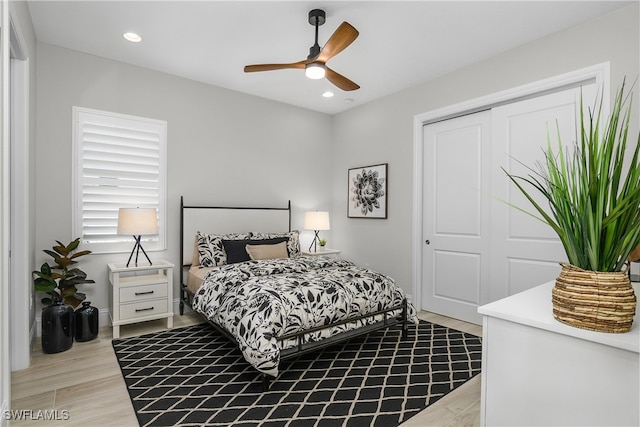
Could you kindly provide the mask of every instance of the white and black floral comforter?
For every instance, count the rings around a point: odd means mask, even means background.
[[[293,258],[242,262],[237,264],[226,265],[209,273],[193,300],[192,307],[232,334],[235,338],[246,360],[262,373],[277,376],[281,349],[290,348],[297,344],[296,340],[291,339],[278,342],[276,338],[291,333],[299,332],[313,327],[327,325],[401,304],[405,297],[403,292],[390,277],[359,267],[348,261],[319,257],[302,256]],[[371,318],[338,326],[305,335],[304,341],[317,341],[339,333],[381,320],[381,314],[375,319]],[[408,318],[417,324],[416,310],[409,304]]]

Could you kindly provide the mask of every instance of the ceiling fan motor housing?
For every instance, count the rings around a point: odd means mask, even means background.
[[[309,23],[314,26],[318,25],[319,26],[324,24],[326,20],[326,12],[320,9],[314,9],[309,12]]]
[[[318,9],[314,9],[309,12],[309,23],[315,27],[315,41],[314,45],[310,49],[308,59],[314,58],[318,56],[321,50],[321,49],[318,43],[318,27],[326,22],[326,16],[325,11]]]

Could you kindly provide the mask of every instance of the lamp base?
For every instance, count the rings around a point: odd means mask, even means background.
[[[313,248],[313,252],[317,252],[317,243],[319,240],[319,230],[315,230],[315,236],[309,248],[309,252],[311,252],[311,248]]]
[[[135,240],[136,243],[135,243],[127,263],[125,267],[129,267],[129,265],[132,259],[134,253],[134,251],[136,255],[135,260],[135,265],[137,268],[138,264],[138,259],[139,251],[142,250],[142,251],[150,265],[152,265],[152,263],[149,258],[146,252],[142,246],[140,240],[141,240],[141,236],[139,235],[137,236],[133,236]]]

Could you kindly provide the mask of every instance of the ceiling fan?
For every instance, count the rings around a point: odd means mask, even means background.
[[[359,33],[356,29],[347,22],[343,22],[336,30],[321,49],[318,43],[318,27],[324,24],[326,19],[325,11],[318,9],[314,9],[309,12],[309,23],[315,27],[315,43],[310,49],[310,53],[306,60],[292,63],[276,64],[264,64],[248,65],[243,68],[245,72],[269,71],[283,69],[305,69],[306,76],[313,79],[318,79],[326,77],[331,83],[343,90],[347,91],[358,90],[360,86],[347,78],[326,66],[326,62],[334,56],[341,52],[353,42],[358,37]]]

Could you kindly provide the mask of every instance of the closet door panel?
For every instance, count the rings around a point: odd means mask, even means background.
[[[491,114],[487,111],[425,126],[424,130],[423,225],[423,250],[422,309],[480,324],[481,320],[476,307],[487,301],[483,291],[488,290],[489,268],[489,208],[486,196],[482,194],[489,182],[490,148],[489,124]]]
[[[567,260],[561,243],[549,225],[507,204],[516,206],[536,215],[540,216],[527,199],[503,172],[502,168],[517,176],[539,176],[541,164],[545,162],[544,152],[550,143],[556,154],[560,145],[565,153],[570,155],[578,134],[581,88],[575,88],[497,107],[492,110],[492,167],[493,173],[492,186],[495,196],[509,203],[492,203],[491,225],[492,241],[491,245],[492,263],[490,300],[496,300],[554,279],[560,271],[559,262]],[[526,188],[538,203],[550,212],[546,199],[530,185],[524,184]],[[594,99],[595,93],[592,85],[581,89],[585,100]]]
[[[469,183],[479,183],[482,166],[481,162],[482,136],[481,127],[474,125],[453,129],[449,129],[438,133],[433,139],[432,151],[434,184],[437,190],[434,195],[435,223],[435,231],[438,235],[478,237],[480,233],[481,206],[478,189]]]

